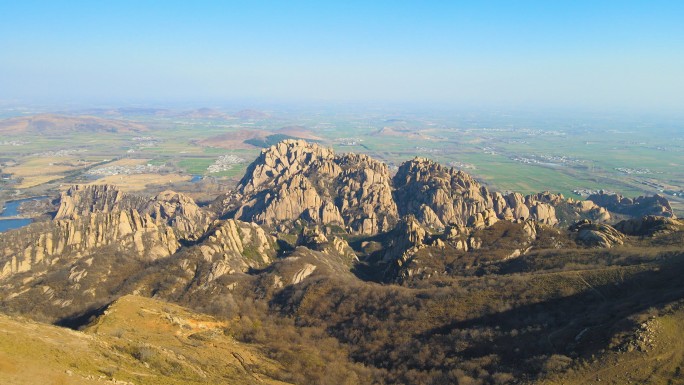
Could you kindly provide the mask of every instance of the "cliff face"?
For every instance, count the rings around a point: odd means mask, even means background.
[[[146,198],[142,196],[125,193],[110,185],[76,185],[63,192],[60,197],[60,205],[54,219],[59,220],[76,218],[93,213],[108,213],[123,210],[136,210],[142,215],[149,214],[155,221],[157,225],[165,224],[174,228],[180,238],[193,240],[202,235],[215,215],[211,212],[202,209],[190,198],[182,194],[171,191],[165,191],[152,198]]]
[[[225,275],[247,272],[251,268],[263,268],[273,261],[277,253],[276,240],[257,225],[236,220],[226,220],[217,224],[209,230],[208,234],[202,242],[188,250],[188,253],[193,253],[200,256],[205,264],[201,269],[195,269],[192,273],[197,279],[197,285],[205,286]],[[188,261],[192,258],[184,257],[183,261]]]
[[[0,280],[14,274],[28,271],[38,266],[50,266],[61,260],[79,259],[97,253],[98,249],[110,246],[120,252],[146,259],[155,259],[171,255],[181,246],[172,228],[163,224],[159,225],[148,215],[140,215],[136,209],[110,212],[100,212],[80,216],[74,219],[68,219],[32,224],[17,231],[7,233],[0,236]]]
[[[159,295],[175,298],[185,295],[195,295],[201,298],[207,294],[234,290],[239,283],[249,279],[248,270],[264,268],[274,262],[277,251],[276,240],[256,224],[232,220],[213,222],[205,235],[192,246],[181,247],[172,228],[164,224],[157,226],[149,215],[139,216],[136,211],[119,211],[115,213],[96,213],[73,220],[62,220],[51,223],[36,223],[34,228],[3,234],[0,238],[1,249],[5,253],[0,258],[0,306],[17,311],[31,311],[36,315],[53,321],[90,308],[101,306],[104,300],[117,293],[143,293],[148,296]]]
[[[190,198],[182,194],[171,191],[164,191],[146,202],[141,211],[150,215],[158,225],[165,224],[173,228],[176,232],[180,239],[195,240],[204,234],[212,220],[215,218],[215,214],[201,208]]]
[[[41,266],[49,266],[60,260],[73,260],[96,254],[103,248],[109,248],[145,260],[156,259],[169,256],[180,248],[180,241],[195,240],[205,232],[214,214],[199,208],[189,197],[169,191],[164,192],[151,199],[124,193],[112,186],[104,185],[74,186],[61,194],[59,208],[54,221],[31,224],[25,228],[0,235],[0,279]]]
[[[56,220],[71,219],[97,212],[102,212],[106,213],[118,210],[135,209],[140,212],[146,201],[144,197],[127,194],[119,190],[115,186],[109,185],[76,185],[61,193],[60,200],[60,205],[54,219]]]

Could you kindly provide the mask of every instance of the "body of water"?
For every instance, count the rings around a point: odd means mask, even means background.
[[[15,217],[19,215],[19,208],[21,204],[28,201],[37,200],[48,198],[47,196],[43,196],[39,197],[35,197],[11,201],[6,202],[4,210],[0,216],[0,232],[16,229],[23,227],[34,221],[30,218],[24,218],[4,219],[2,218]]]
[[[20,228],[26,226],[32,222],[33,220],[29,218],[15,219],[0,219],[0,233],[6,231]]]

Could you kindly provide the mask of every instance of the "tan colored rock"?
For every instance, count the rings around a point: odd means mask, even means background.
[[[530,212],[530,218],[536,221],[541,223],[550,225],[554,225],[558,223],[555,213],[555,208],[549,204],[536,201],[531,203]]]
[[[258,159],[250,165],[234,196],[222,199],[223,208],[219,207],[220,212],[234,211],[234,218],[271,226],[286,224],[300,219],[319,224],[334,224],[346,227],[352,233],[372,234],[390,229],[397,221],[397,210],[392,197],[392,189],[387,166],[364,155],[349,154],[338,156],[329,149],[302,141],[287,140],[262,151]],[[235,209],[225,208],[235,203]]]
[[[206,231],[210,223],[214,218],[213,214],[200,208],[191,198],[182,194],[167,190],[159,194],[147,202],[140,210],[154,219],[154,223],[158,225],[163,223],[172,227],[176,230],[180,237],[184,239],[196,240]]]
[[[316,266],[308,263],[306,264],[305,264],[303,268],[296,273],[295,274],[292,279],[291,284],[297,284],[301,282],[306,278],[312,274],[316,269]]]
[[[50,265],[60,259],[79,259],[87,255],[96,254],[99,248],[109,246],[117,247],[121,252],[134,254],[141,258],[155,259],[171,255],[181,246],[174,232],[165,225],[156,226],[148,215],[146,220],[136,222],[135,218],[140,216],[136,210],[97,212],[69,219],[65,219],[52,222],[39,222],[18,230],[0,235],[0,250],[4,250],[0,263],[4,277],[29,270],[35,265]],[[3,261],[15,260],[9,265]]]
[[[611,226],[606,224],[599,224],[593,223],[589,220],[582,220],[572,225],[569,230],[577,234],[576,239],[587,246],[605,248],[609,248],[618,245],[622,245],[626,236]]]
[[[650,237],[670,234],[684,229],[684,221],[667,217],[655,216],[645,216],[645,217],[626,220],[621,221],[614,226],[617,230],[627,235],[638,236],[648,236]]]

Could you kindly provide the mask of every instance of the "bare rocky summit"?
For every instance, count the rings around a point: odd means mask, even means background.
[[[558,222],[554,208],[550,203],[541,201],[535,196],[525,197],[518,193],[503,194],[489,191],[486,187],[481,185],[468,174],[462,171],[446,167],[425,158],[416,158],[402,164],[393,179],[396,190],[396,199],[402,215],[413,214],[422,224],[435,228],[444,228],[447,224],[483,226],[494,223],[497,219],[517,220],[533,219],[544,224],[554,224]]]
[[[396,223],[398,216],[397,208],[392,196],[391,182],[387,166],[365,155],[349,154],[338,156],[329,149],[299,140],[287,140],[262,151],[256,161],[251,164],[233,196],[229,198],[228,204],[234,206],[223,210],[240,219],[267,225],[282,225],[301,218],[317,224],[336,224],[355,234],[373,234],[391,229]]]

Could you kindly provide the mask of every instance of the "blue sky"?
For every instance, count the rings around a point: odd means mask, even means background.
[[[227,100],[405,102],[484,106],[556,106],[609,108],[678,109],[684,102],[684,1],[343,1],[68,1],[0,1],[0,99],[26,101],[40,100],[120,102],[133,101],[179,102],[188,101],[222,102]]]

